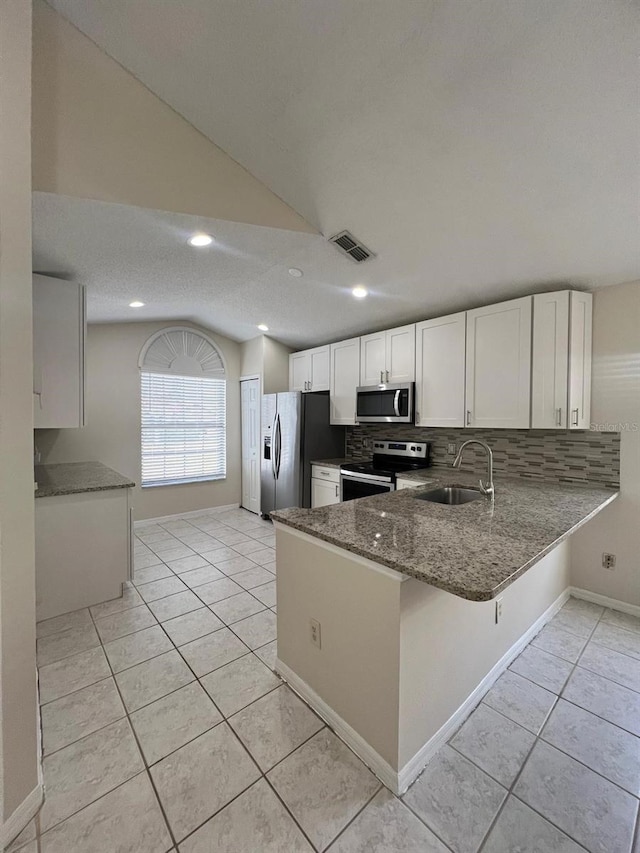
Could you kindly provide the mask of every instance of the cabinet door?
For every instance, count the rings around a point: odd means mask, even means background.
[[[300,391],[304,392],[310,389],[310,360],[308,351],[296,353],[289,355],[289,391]]]
[[[532,296],[477,309],[467,312],[466,385],[466,425],[483,428],[528,428],[530,423],[530,389]]]
[[[339,484],[333,483],[327,481],[312,478],[311,484],[312,486],[311,493],[311,507],[314,508],[335,504],[340,502],[339,491]]]
[[[365,386],[376,385],[385,381],[384,376],[384,372],[386,368],[386,332],[378,332],[360,338],[360,385]]]
[[[33,279],[33,322],[34,428],[76,428],[84,426],[85,344],[85,290],[82,285],[57,279],[36,275]]]
[[[463,312],[416,324],[416,424],[422,426],[449,427],[463,427],[465,422],[465,372],[466,314]]]
[[[309,351],[310,369],[310,373],[309,377],[310,383],[310,390],[315,391],[327,391],[330,387],[330,346],[317,348]]]
[[[386,331],[385,349],[386,353],[385,366],[387,381],[393,383],[411,382],[415,381],[415,324],[407,325]]]
[[[592,295],[573,291],[570,297],[569,354],[569,428],[585,430],[589,429],[590,423],[592,332]]]
[[[566,428],[568,423],[567,397],[568,387],[569,331],[569,290],[535,295],[533,299],[532,409],[531,427],[540,429]]]
[[[356,397],[356,388],[359,384],[360,362],[360,338],[356,338],[331,345],[330,352],[330,423],[338,425],[350,425],[355,424]]]

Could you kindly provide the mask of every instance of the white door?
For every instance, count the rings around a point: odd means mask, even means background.
[[[308,351],[296,353],[289,355],[289,390],[305,392],[310,390],[310,361]]]
[[[592,294],[573,291],[570,298],[570,333],[569,356],[569,428],[585,430],[589,429],[590,422],[592,336]]]
[[[248,510],[256,513],[260,512],[260,380],[255,379],[241,381],[241,406],[242,502],[242,506]]]
[[[465,408],[465,373],[466,317],[465,311],[416,324],[416,424],[422,426],[445,427],[463,427]]]
[[[530,394],[532,297],[525,297],[473,310],[467,312],[466,380],[466,425],[471,427],[525,429],[530,427]]]
[[[311,507],[315,508],[338,503],[340,502],[339,493],[339,484],[323,480],[312,478],[311,485],[312,483]]]
[[[389,383],[415,382],[415,324],[387,330],[385,343],[386,357],[385,373],[386,379]]]
[[[384,331],[364,336],[360,338],[360,386],[366,386],[376,385],[386,381],[384,377],[386,366],[386,335]]]
[[[532,410],[531,427],[540,429],[566,428],[568,424],[568,410],[567,403],[568,385],[569,321],[569,290],[535,295],[533,300]]]
[[[330,346],[325,346],[309,351],[310,369],[310,390],[315,391],[325,391],[329,390],[330,384]]]
[[[360,361],[360,338],[355,338],[331,345],[330,352],[330,423],[337,425],[355,425],[356,397],[356,388],[359,383]]]

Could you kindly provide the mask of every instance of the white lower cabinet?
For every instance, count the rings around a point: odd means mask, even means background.
[[[416,390],[415,423],[419,426],[446,427],[463,427],[465,423],[465,379],[466,315],[464,311],[456,314],[426,321],[416,324]]]
[[[330,345],[330,423],[336,425],[352,425],[356,423],[356,388],[359,382],[360,362],[360,338],[356,338]]]
[[[114,489],[76,494],[44,497],[35,499],[35,544],[36,616],[38,621],[117,598],[122,594],[122,584],[131,578],[132,525],[129,503],[129,489]]]
[[[315,508],[338,503],[340,502],[340,469],[314,465],[312,467],[311,492],[311,507]]]
[[[531,296],[467,311],[466,356],[465,425],[476,428],[494,428],[527,429],[530,425],[532,314],[532,298]]]

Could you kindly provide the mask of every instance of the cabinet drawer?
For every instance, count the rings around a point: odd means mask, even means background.
[[[312,478],[324,480],[335,483],[340,483],[340,469],[314,465],[312,467]]]

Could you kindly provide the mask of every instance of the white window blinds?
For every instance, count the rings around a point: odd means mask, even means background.
[[[143,372],[141,376],[142,455],[142,485],[146,486],[220,479],[226,477],[226,383],[224,379]]]

